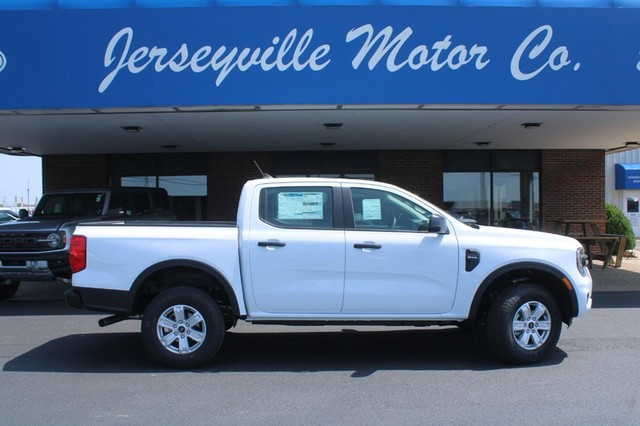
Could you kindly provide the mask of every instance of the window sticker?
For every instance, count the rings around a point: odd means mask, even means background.
[[[305,219],[323,219],[323,192],[282,192],[278,194],[278,220]]]
[[[362,199],[362,220],[382,220],[381,207],[381,199]]]

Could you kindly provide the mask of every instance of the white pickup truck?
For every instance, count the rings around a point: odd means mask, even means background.
[[[573,318],[584,315],[591,308],[592,282],[582,247],[575,239],[544,233],[464,224],[419,197],[394,186],[372,181],[302,178],[266,178],[247,182],[241,194],[236,223],[107,222],[79,224],[72,238],[70,256],[73,278],[64,298],[69,306],[113,313],[99,323],[103,326],[129,318],[142,318],[141,334],[146,348],[159,362],[174,368],[196,368],[209,362],[219,350],[226,331],[242,320],[253,323],[300,325],[352,324],[357,325],[484,325],[491,346],[501,358],[514,363],[534,363],[544,358],[557,344],[563,323],[570,324]]]

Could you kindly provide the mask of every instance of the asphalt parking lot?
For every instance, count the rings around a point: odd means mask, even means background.
[[[483,338],[456,328],[411,328],[315,327],[311,328],[241,325],[229,332],[219,355],[209,367],[195,371],[167,371],[156,364],[143,352],[138,321],[128,321],[102,329],[96,324],[101,315],[66,308],[61,298],[66,283],[23,285],[14,299],[0,303],[0,324],[3,338],[0,347],[0,424],[225,424],[313,424],[510,424],[528,422],[547,424],[637,424],[640,416],[640,274],[632,269],[634,259],[619,269],[593,269],[595,286],[594,309],[585,317],[576,320],[570,328],[565,327],[557,349],[543,364],[526,367],[508,366],[495,359]]]

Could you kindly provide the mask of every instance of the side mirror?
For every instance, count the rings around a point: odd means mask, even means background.
[[[19,219],[25,219],[29,217],[29,214],[27,209],[21,209],[18,211],[18,215]]]
[[[429,233],[444,234],[448,234],[448,229],[446,220],[444,217],[436,215],[432,215],[429,225],[428,230]]]

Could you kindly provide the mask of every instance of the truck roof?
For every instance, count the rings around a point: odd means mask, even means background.
[[[77,188],[59,189],[48,191],[46,191],[44,195],[53,194],[66,194],[100,192],[110,192],[114,193],[123,192],[131,193],[150,192],[159,192],[166,193],[166,189],[162,188],[134,187],[125,187],[109,188],[103,187],[101,188]]]

